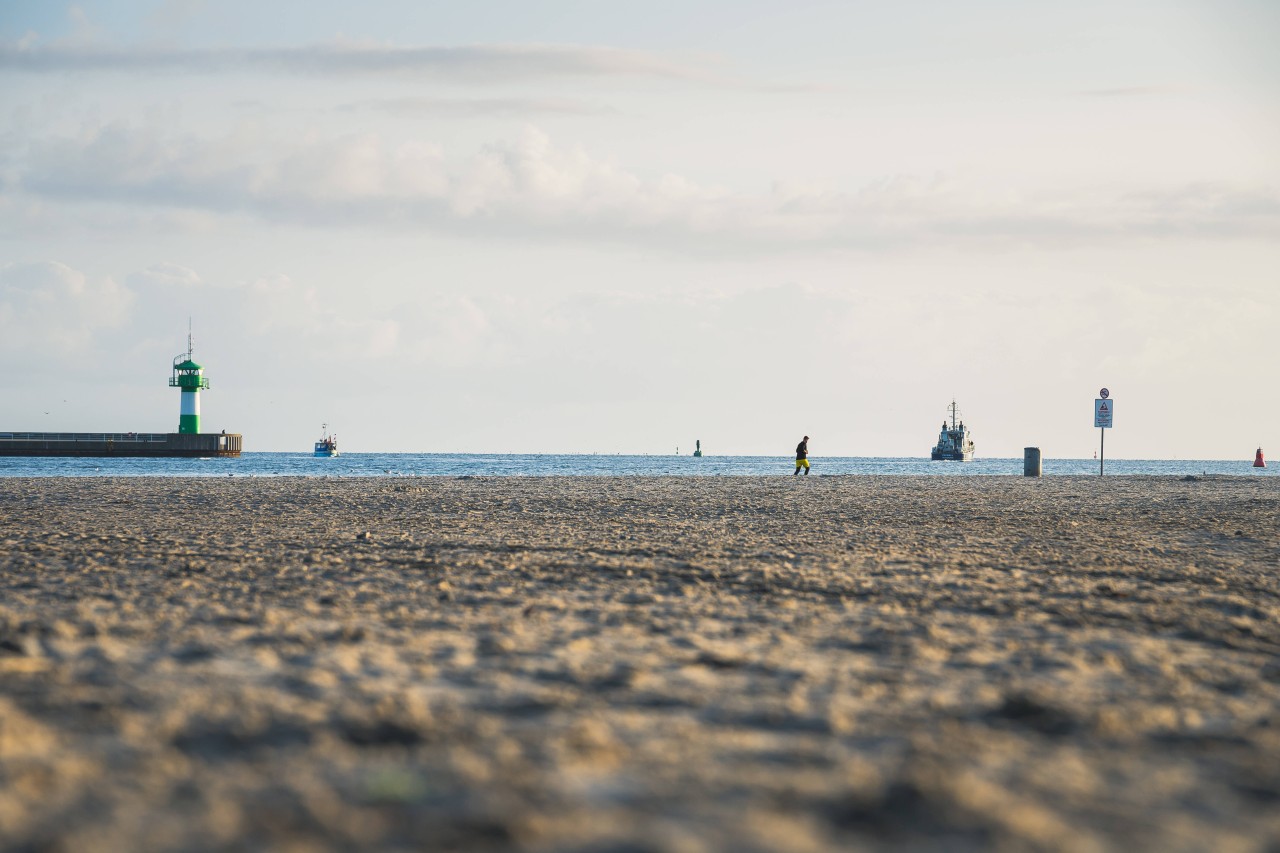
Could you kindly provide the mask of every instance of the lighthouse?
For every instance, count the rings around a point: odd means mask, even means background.
[[[170,386],[179,388],[181,392],[180,417],[178,434],[198,434],[200,430],[200,417],[199,394],[200,390],[209,388],[209,380],[203,376],[203,367],[192,360],[192,338],[189,326],[188,350],[174,357]]]

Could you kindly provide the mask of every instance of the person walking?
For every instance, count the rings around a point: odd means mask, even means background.
[[[806,434],[796,448],[796,466],[793,476],[799,474],[803,467],[806,477],[809,473],[810,469],[810,465],[807,458],[808,452],[807,443],[809,438]]]

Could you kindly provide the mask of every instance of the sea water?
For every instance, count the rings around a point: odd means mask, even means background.
[[[522,476],[791,476],[795,466],[791,457],[734,456],[615,455],[380,453],[347,453],[335,458],[317,458],[309,454],[253,452],[234,458],[195,459],[0,457],[0,477],[149,476],[203,477],[399,477]],[[1023,458],[978,459],[967,463],[936,461],[918,458],[842,457],[813,456],[811,476],[840,475],[1023,476]],[[1105,475],[1214,475],[1273,476],[1278,468],[1254,468],[1249,460],[1115,460],[1105,462]],[[1098,475],[1100,463],[1093,459],[1057,459],[1046,457],[1043,461],[1044,476]]]

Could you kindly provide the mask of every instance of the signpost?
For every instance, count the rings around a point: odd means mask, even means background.
[[[1108,389],[1104,387],[1099,391],[1099,398],[1095,400],[1094,425],[1100,429],[1100,447],[1099,458],[1100,466],[1099,473],[1101,477],[1104,473],[1105,457],[1105,429],[1113,426],[1114,402],[1109,399],[1110,393]]]

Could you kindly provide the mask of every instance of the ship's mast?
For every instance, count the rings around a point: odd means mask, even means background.
[[[957,406],[956,402],[953,397],[953,401],[950,407],[951,413],[951,429],[955,430],[957,426],[956,415],[956,410]]]

